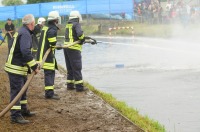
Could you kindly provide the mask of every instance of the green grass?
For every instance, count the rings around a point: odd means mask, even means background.
[[[114,108],[119,111],[119,112],[130,120],[139,127],[145,131],[150,132],[164,132],[166,131],[163,125],[162,125],[158,122],[149,118],[148,116],[143,116],[139,114],[138,110],[137,110],[133,108],[128,106],[125,102],[119,101],[110,94],[100,91],[96,89],[88,83],[86,82],[84,85],[90,89],[93,92],[104,100]]]

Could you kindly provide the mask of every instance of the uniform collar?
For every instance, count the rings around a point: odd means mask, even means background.
[[[48,23],[48,27],[57,27],[55,28],[59,29],[56,25],[55,23]]]
[[[33,31],[32,31],[25,25],[22,26],[31,34],[33,34]]]
[[[70,20],[69,19],[68,23],[77,22],[79,22],[79,19],[77,18],[75,18]]]

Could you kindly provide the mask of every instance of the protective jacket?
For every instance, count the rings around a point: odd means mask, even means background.
[[[57,70],[57,65],[56,60],[54,55],[55,53],[55,47],[57,40],[57,32],[58,28],[55,24],[51,23],[49,23],[47,28],[47,26],[45,26],[43,27],[41,33],[37,55],[37,61],[41,62],[44,55],[49,48],[52,48],[52,50],[49,54],[43,66],[43,69],[51,70],[55,70],[55,67]]]
[[[69,20],[66,26],[65,41],[65,43],[63,44],[67,45],[79,40],[82,42],[84,41],[84,34],[81,28],[81,26],[79,22],[78,23],[78,19],[73,19]],[[71,49],[80,50],[81,52],[82,46],[81,42],[80,44],[76,44],[72,46],[68,47]]]
[[[32,44],[32,35],[31,37],[32,32],[25,26],[21,27],[18,32],[16,32],[11,40],[8,45],[9,51],[8,57],[5,66],[5,71],[11,73],[21,75],[27,75],[27,72],[31,70],[28,69],[30,68],[33,70],[35,70],[37,67],[36,61],[34,60],[31,52]]]
[[[40,25],[38,24],[37,24],[34,29],[33,31],[32,40],[33,40],[32,45],[32,51],[34,54],[34,51],[36,55],[36,53],[38,48],[39,42],[38,41],[40,37],[41,29]]]
[[[13,23],[10,24],[12,25],[8,25],[8,23],[5,24],[5,29],[7,32],[10,31],[15,31],[15,27]],[[13,35],[14,33],[15,32],[10,33]],[[9,35],[9,33],[6,34]]]

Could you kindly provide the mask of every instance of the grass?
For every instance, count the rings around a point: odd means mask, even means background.
[[[125,102],[119,101],[110,94],[103,92],[99,90],[98,90],[91,85],[87,82],[85,82],[84,85],[85,86],[87,87],[93,92],[100,97],[106,102],[114,108],[129,120],[135,124],[137,126],[142,129],[146,132],[164,132],[166,131],[164,126],[159,123],[159,122],[149,118],[148,116],[143,116],[139,114],[138,110],[135,109],[127,105]],[[66,72],[66,71],[63,67],[59,65],[59,72],[63,73],[63,70],[65,74]]]
[[[108,28],[119,27],[133,27],[134,29],[134,36],[147,37],[166,38],[181,37],[183,38],[188,37],[192,37],[197,34],[199,34],[200,24],[196,23],[197,24],[191,23],[185,25],[179,22],[178,22],[171,24],[154,24],[140,23],[132,21],[118,21],[98,20],[93,20],[88,23],[85,21],[82,25],[83,30],[86,35],[96,34],[99,35],[109,35],[109,31]],[[132,30],[130,29],[122,29],[118,30],[114,30],[111,32],[113,36],[117,35],[124,36],[128,36],[132,35]],[[101,25],[101,28],[98,26]]]
[[[145,131],[150,132],[164,132],[166,131],[163,125],[162,125],[158,122],[149,118],[148,116],[144,116],[140,115],[138,111],[137,110],[133,108],[128,106],[125,102],[119,101],[110,94],[100,91],[96,89],[88,83],[86,82],[84,85],[90,89],[93,92],[104,100],[114,108],[119,111],[119,112],[130,120],[139,127]]]

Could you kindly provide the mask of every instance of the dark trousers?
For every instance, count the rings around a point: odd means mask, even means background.
[[[24,85],[27,80],[27,77],[25,76],[9,73],[8,73],[10,84],[10,102],[15,98],[20,91],[21,89]],[[27,104],[26,91],[22,96],[11,109],[11,117],[13,117],[13,118],[21,115],[21,109],[27,109],[27,105],[25,104]],[[21,102],[23,103],[20,103]]]
[[[52,97],[54,94],[54,86],[55,74],[55,70],[50,70],[44,69],[45,79],[45,96],[48,97]]]
[[[11,35],[9,33],[5,34],[7,35],[7,43],[9,43],[9,41],[10,41],[12,37],[11,38],[12,32]]]
[[[82,72],[81,73],[82,67],[82,60],[81,51],[77,50],[70,49],[66,48],[68,49],[64,49],[65,61],[66,61],[67,75],[67,80],[74,80],[74,83],[67,82],[67,87],[73,87],[75,83],[76,90],[77,89],[83,89],[83,83],[81,82],[82,83],[77,83],[75,82],[82,81]]]

